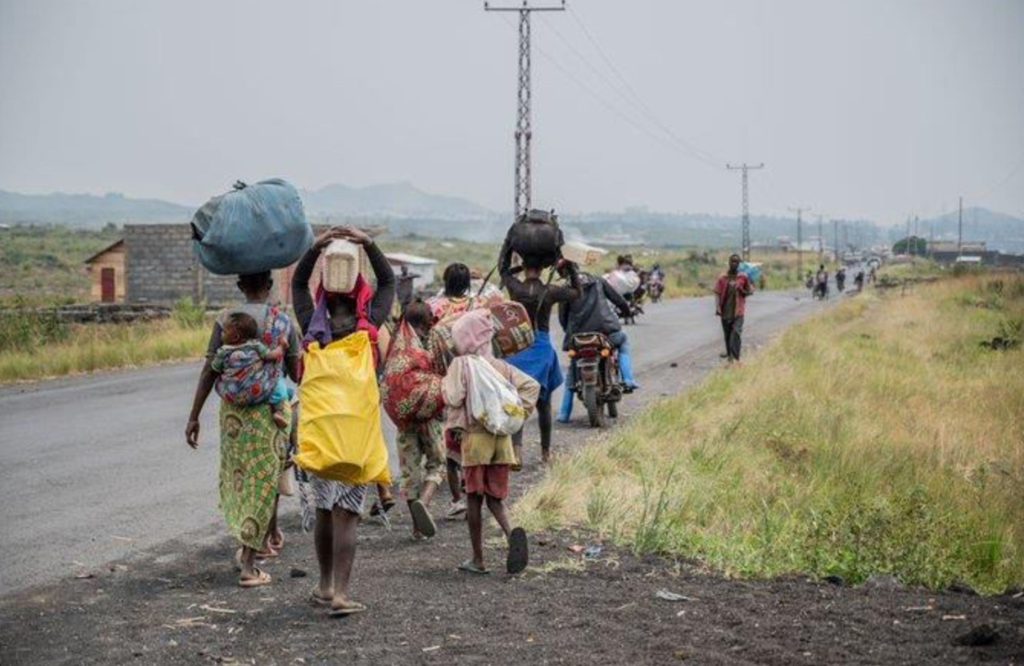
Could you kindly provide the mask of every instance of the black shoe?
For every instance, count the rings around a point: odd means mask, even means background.
[[[516,527],[510,532],[508,540],[509,548],[506,565],[508,574],[517,574],[525,570],[529,562],[528,549],[528,542],[526,532],[520,527]]]

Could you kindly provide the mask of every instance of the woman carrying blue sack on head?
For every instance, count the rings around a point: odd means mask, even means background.
[[[565,381],[556,352],[551,342],[549,333],[551,312],[555,304],[569,302],[579,297],[580,292],[575,267],[570,263],[567,267],[569,286],[545,284],[541,278],[541,267],[532,262],[530,257],[523,257],[523,281],[516,276],[517,270],[512,268],[512,247],[507,239],[499,257],[499,273],[511,299],[523,305],[528,314],[535,333],[534,343],[531,347],[504,360],[530,376],[540,384],[540,394],[536,408],[541,438],[542,462],[547,463],[550,459],[551,433],[552,426],[551,395]],[[517,463],[513,470],[521,468],[523,462],[522,451],[522,431],[512,436]]]

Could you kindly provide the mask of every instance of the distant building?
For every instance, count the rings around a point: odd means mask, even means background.
[[[960,245],[955,241],[930,241],[927,246],[928,257],[940,264],[947,265],[958,263],[980,264],[987,266],[1010,267],[1024,267],[1024,255],[1005,254],[994,250],[988,250],[985,242],[965,242]]]
[[[439,262],[433,259],[402,253],[386,253],[385,256],[395,272],[396,276],[400,274],[401,267],[405,266],[410,274],[414,276],[413,289],[417,290],[428,287],[436,281],[436,270]]]
[[[123,303],[125,299],[125,241],[121,239],[101,250],[85,261],[91,280],[90,298],[91,302],[112,303]]]

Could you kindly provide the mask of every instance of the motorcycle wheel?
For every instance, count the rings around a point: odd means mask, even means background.
[[[617,419],[618,417],[617,401],[611,401],[606,404],[608,417],[613,419]]]
[[[583,388],[583,401],[587,412],[590,425],[592,427],[600,428],[604,426],[604,416],[602,408],[598,401],[597,390],[595,386],[588,385]]]

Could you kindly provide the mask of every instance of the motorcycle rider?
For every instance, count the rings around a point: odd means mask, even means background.
[[[664,289],[665,273],[657,262],[652,268],[648,276],[649,291],[652,301],[659,300]]]
[[[630,305],[604,278],[579,271],[577,277],[581,295],[573,301],[559,304],[559,320],[565,333],[562,350],[568,350],[574,333],[597,332],[604,334],[618,351],[620,369],[626,393],[640,388],[634,379],[629,341],[620,321],[612,309],[612,305],[624,316],[629,313]],[[560,423],[569,423],[575,395],[568,382],[564,388],[562,404],[557,418]],[[570,362],[569,377],[570,383],[575,381],[574,365]],[[560,272],[567,269],[560,267]]]

